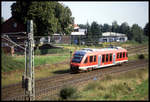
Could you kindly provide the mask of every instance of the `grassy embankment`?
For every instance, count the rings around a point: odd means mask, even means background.
[[[118,75],[111,76],[107,76],[103,79],[99,81],[100,80],[94,81],[94,80],[86,85],[81,87],[79,92],[78,90],[78,97],[72,98],[69,99],[74,100],[148,100],[148,85],[149,87],[148,78],[148,68],[144,68],[146,69],[141,69],[135,70]]]
[[[35,71],[35,78],[37,79],[39,78],[51,76],[51,75],[64,73],[69,71],[69,61],[70,57],[69,53],[65,53],[65,52],[61,54],[55,52],[55,54],[41,55],[35,55],[34,59]],[[24,56],[7,56],[3,54],[2,55],[2,86],[3,86],[16,83],[20,81],[21,81],[21,77],[24,71],[24,66],[25,61]]]

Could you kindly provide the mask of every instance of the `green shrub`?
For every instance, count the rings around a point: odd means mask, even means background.
[[[138,56],[139,59],[144,59],[146,57],[142,54],[141,54],[139,55]]]
[[[41,55],[48,54],[48,49],[42,49],[44,50],[39,50],[41,51]]]
[[[64,88],[60,91],[60,95],[61,99],[66,99],[73,98],[77,97],[77,93],[76,95],[77,89],[69,86]]]

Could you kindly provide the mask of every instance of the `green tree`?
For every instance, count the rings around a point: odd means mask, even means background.
[[[101,24],[100,23],[99,27],[101,34],[103,31],[103,25]]]
[[[144,30],[144,35],[149,36],[149,22],[145,25]]]
[[[68,7],[64,7],[64,6],[58,3],[56,6],[55,11],[56,12],[55,15],[58,19],[60,25],[59,30],[60,31],[63,33],[67,34],[67,35],[71,33],[72,30],[73,32],[73,26],[72,26],[74,23],[74,17],[71,17],[72,13],[70,9]]]
[[[82,24],[78,24],[78,26],[82,29],[87,29],[87,25]]]
[[[2,16],[1,19],[1,25],[4,21],[4,18]]]
[[[143,35],[143,31],[141,27],[139,26],[137,25],[139,24],[133,24],[130,31],[130,40],[134,40],[140,43],[142,43],[143,38],[144,39]]]
[[[91,43],[92,39],[91,26],[90,25],[87,21],[86,25],[87,29],[86,38],[86,42],[89,42],[90,41]]]
[[[110,31],[118,33],[119,31],[119,24],[118,26],[117,21],[113,21],[112,24],[112,30]]]
[[[128,35],[130,28],[127,22],[125,22],[120,25],[119,33],[127,34]]]
[[[110,32],[111,30],[111,26],[105,23],[102,28],[102,32]]]
[[[91,25],[91,28],[92,38],[95,44],[96,43],[97,44],[99,39],[102,35],[99,25],[99,24],[96,23],[98,22],[93,21]]]
[[[11,7],[12,12],[12,16],[18,20],[21,20],[25,25],[27,21],[27,20],[32,19],[34,23],[34,35],[51,35],[55,33],[60,33],[65,34],[63,33],[69,34],[73,29],[69,26],[72,25],[73,25],[74,19],[75,18],[71,17],[72,14],[70,9],[61,4],[57,2],[43,1],[45,2],[29,1],[28,2],[22,1],[16,1],[16,3],[13,3]]]

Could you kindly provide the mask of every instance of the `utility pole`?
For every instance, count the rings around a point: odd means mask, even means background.
[[[32,101],[30,100],[35,100],[35,86],[34,71],[34,46],[33,31],[33,22],[34,21],[31,20],[27,21],[27,30],[28,38],[26,42],[25,43],[25,71],[23,76],[22,77],[22,88],[26,89],[25,90],[25,100]]]

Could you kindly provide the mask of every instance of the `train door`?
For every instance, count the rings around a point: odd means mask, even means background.
[[[113,53],[113,64],[115,64],[115,53]]]
[[[101,64],[101,55],[98,55],[98,66],[102,65]]]

